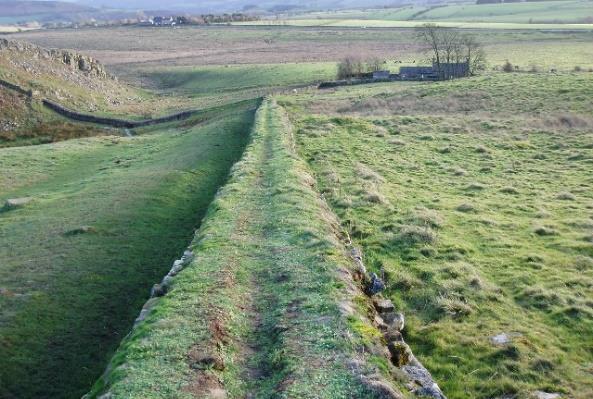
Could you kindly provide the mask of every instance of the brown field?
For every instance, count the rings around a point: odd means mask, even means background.
[[[379,29],[341,28],[211,26],[207,27],[187,27],[171,29],[143,28],[132,27],[55,30],[28,32],[10,35],[12,38],[30,41],[45,47],[74,49],[88,53],[110,67],[112,71],[123,76],[128,75],[140,65],[144,68],[155,66],[186,66],[244,64],[268,64],[290,62],[308,63],[340,60],[346,54],[354,54],[362,56],[377,56],[404,63],[421,62],[426,58],[414,42],[414,29]],[[474,32],[484,44],[492,66],[500,65],[507,59],[526,68],[533,65],[571,70],[576,65],[593,67],[593,32],[546,31],[499,31],[475,30]]]

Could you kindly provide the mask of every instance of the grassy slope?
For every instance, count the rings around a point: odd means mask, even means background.
[[[266,100],[258,112],[252,140],[242,161],[235,166],[233,176],[212,205],[205,222],[191,247],[197,257],[175,280],[171,291],[157,302],[147,319],[124,342],[113,360],[108,374],[97,385],[90,396],[94,397],[107,387],[115,397],[148,398],[220,397],[220,389],[225,390],[229,398],[260,397],[340,398],[359,397],[376,397],[346,367],[357,357],[357,334],[351,335],[338,308],[338,302],[345,300],[344,283],[336,271],[348,262],[333,230],[331,216],[311,187],[312,181],[295,155],[291,130],[281,109],[272,100]],[[224,360],[224,370],[215,370],[196,363],[197,357],[205,353]]]
[[[293,64],[274,64],[224,65],[193,67],[164,68],[145,72],[144,75],[157,82],[159,88],[176,92],[189,93],[193,96],[220,96],[230,93],[235,95],[239,92],[251,92],[259,90],[264,91],[280,87],[311,84],[333,78],[336,74],[336,65],[332,63],[295,63]]]
[[[415,28],[432,21],[405,20],[401,21],[397,20],[369,19],[303,19],[275,20],[264,20],[249,22],[234,23],[234,25],[251,26],[280,26],[315,27],[376,28]],[[486,29],[503,30],[507,29],[520,30],[565,30],[576,31],[580,30],[587,31],[593,30],[593,24],[589,23],[568,23],[564,24],[552,23],[534,23],[512,22],[483,22],[438,20],[434,22],[443,27],[459,28],[464,29]]]
[[[568,397],[587,398],[592,397],[593,334],[593,140],[592,75],[574,75],[547,77],[543,75],[498,75],[448,83],[379,85],[340,90],[334,94],[285,101],[297,126],[300,152],[310,164],[330,204],[357,242],[365,248],[367,261],[375,272],[384,269],[388,279],[388,294],[407,314],[406,336],[417,355],[437,377],[449,398],[488,398],[517,393],[520,399],[537,390],[566,393]],[[503,332],[518,334],[509,345],[491,345],[490,337]]]
[[[255,103],[251,102],[221,110],[221,118],[195,125],[188,121],[181,127],[166,126],[131,139],[112,137],[75,140],[58,144],[19,148],[0,149],[0,199],[32,196],[35,201],[22,209],[0,213],[0,282],[0,359],[0,396],[4,398],[80,397],[100,374],[115,348],[129,329],[153,283],[163,275],[174,258],[187,243],[219,186],[225,181],[229,168],[239,157],[247,140]],[[70,235],[64,233],[82,226],[92,226],[88,234]]]
[[[436,7],[410,6],[393,9],[360,11],[330,12],[322,12],[306,14],[291,17],[292,20],[308,20],[313,21],[312,17],[322,20],[356,20],[379,21],[423,21],[446,22],[478,22],[501,23],[517,23],[521,24],[532,23],[584,23],[586,18],[593,18],[593,6],[589,0],[578,0],[574,1],[549,1],[518,3],[492,4],[477,5],[473,4],[454,4]]]

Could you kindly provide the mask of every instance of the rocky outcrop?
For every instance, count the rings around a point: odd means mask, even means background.
[[[59,62],[65,65],[74,71],[78,71],[90,75],[104,79],[114,79],[105,69],[103,65],[92,57],[68,50],[56,49],[46,49],[30,43],[5,39],[0,39],[0,51],[13,51],[28,55],[36,59]]]

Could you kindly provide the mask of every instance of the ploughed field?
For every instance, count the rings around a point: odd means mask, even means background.
[[[20,207],[5,207],[0,213],[0,358],[0,398],[37,398],[44,397],[77,398],[84,394],[101,374],[114,351],[129,331],[153,284],[161,279],[190,240],[219,186],[225,182],[231,165],[239,158],[248,140],[256,102],[252,101],[218,109],[211,119],[200,117],[177,123],[136,131],[138,136],[129,138],[110,136],[71,140],[56,144],[0,149],[0,199],[29,199]]]
[[[374,85],[280,99],[295,126],[299,152],[314,172],[320,190],[354,241],[364,249],[367,267],[386,278],[386,295],[408,316],[404,337],[450,398],[530,397],[536,391],[561,393],[567,397],[586,398],[593,396],[593,109],[593,75],[568,74],[560,76],[513,74],[499,74],[451,82]]]

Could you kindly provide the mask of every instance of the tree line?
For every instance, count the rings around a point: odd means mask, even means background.
[[[486,68],[486,55],[480,42],[472,34],[462,33],[455,29],[442,27],[434,24],[426,24],[416,29],[415,39],[427,56],[427,60],[436,69],[435,73],[442,73],[453,65],[467,63],[467,75],[475,75]],[[350,55],[339,61],[337,78],[341,80],[362,77],[370,73],[385,69],[387,61],[378,57],[372,57],[368,59]]]

